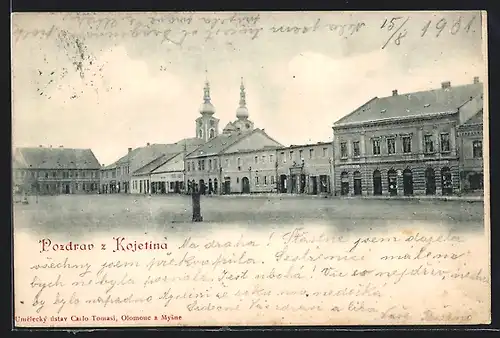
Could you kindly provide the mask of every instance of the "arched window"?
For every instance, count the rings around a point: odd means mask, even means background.
[[[211,139],[215,137],[215,131],[214,129],[210,129],[209,134],[209,138]]]

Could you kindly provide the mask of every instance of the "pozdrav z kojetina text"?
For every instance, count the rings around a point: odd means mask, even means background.
[[[109,243],[101,243],[97,244],[91,243],[78,243],[71,241],[61,243],[59,242],[55,242],[48,238],[39,239],[40,249],[40,253],[47,252],[56,252],[60,251],[73,252],[80,252],[100,250],[102,251],[123,252],[157,251],[168,250],[168,246],[165,237],[165,241],[141,240],[130,240],[125,237],[120,236],[118,237],[113,237]]]

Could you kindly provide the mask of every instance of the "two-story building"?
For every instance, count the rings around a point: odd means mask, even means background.
[[[275,180],[276,174],[276,162],[275,158],[276,150],[281,144],[273,139],[262,130],[257,128],[249,131],[225,131],[191,153],[186,158],[186,179],[188,192],[191,192],[193,187],[199,188],[202,193],[220,194],[263,192],[271,192],[276,190]]]
[[[461,190],[466,193],[476,191],[483,191],[484,185],[483,140],[483,108],[478,113],[466,121],[457,128],[459,156],[460,178]]]
[[[333,146],[331,142],[319,142],[315,144],[294,145],[277,149],[277,172],[278,192],[282,193],[317,194],[328,194],[332,192],[331,180],[333,169]]]
[[[473,84],[451,86],[451,82],[443,82],[441,88],[433,90],[402,94],[394,90],[391,96],[380,98],[376,97],[370,100],[354,111],[336,122],[333,127],[334,139],[334,179],[335,193],[339,195],[417,195],[452,194],[460,191],[459,154],[457,143],[457,128],[460,124],[475,115],[482,108],[476,101],[482,100],[483,86],[476,77]]]
[[[15,189],[29,194],[53,195],[60,194],[98,193],[99,188],[99,176],[100,164],[91,149],[73,149],[61,147],[56,148],[39,146],[38,148],[21,147],[14,150],[13,157],[13,180]]]

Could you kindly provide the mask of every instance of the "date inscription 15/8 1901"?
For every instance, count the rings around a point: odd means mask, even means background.
[[[473,26],[476,21],[476,15],[474,15],[468,19],[461,16],[451,22],[444,18],[437,20],[428,20],[420,31],[420,37],[422,38],[431,34],[437,37],[441,36],[444,30],[448,28],[450,35],[456,35],[461,31],[465,33],[475,32]],[[392,42],[399,46],[402,40],[408,33],[408,32],[405,26],[410,19],[410,17],[393,17],[389,19],[386,17],[379,29],[384,29],[391,33],[392,33],[381,49],[385,49],[388,44]]]

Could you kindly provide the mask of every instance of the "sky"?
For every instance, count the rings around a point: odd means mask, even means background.
[[[395,88],[401,93],[438,88],[444,80],[453,85],[471,83],[476,75],[486,82],[486,61],[484,57],[480,12],[264,12],[220,13],[198,12],[192,13],[15,13],[12,20],[12,100],[13,146],[91,148],[101,164],[110,164],[126,153],[128,148],[144,146],[148,143],[170,143],[195,135],[195,123],[203,97],[204,81],[208,79],[220,129],[236,118],[241,77],[245,83],[250,120],[284,145],[331,141],[333,123],[374,97],[389,96]]]

